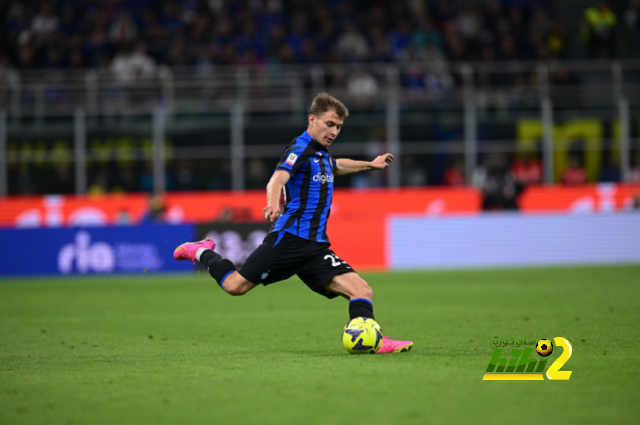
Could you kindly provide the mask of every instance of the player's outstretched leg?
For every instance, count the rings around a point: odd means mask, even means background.
[[[373,291],[364,279],[362,279],[356,272],[340,274],[336,276],[325,286],[327,290],[340,294],[349,299],[349,311],[350,319],[361,317],[365,317],[374,319],[372,302],[373,298]],[[379,349],[378,354],[403,352],[408,351],[413,347],[413,341],[402,341],[392,340],[385,336]]]
[[[256,286],[242,277],[237,271],[233,263],[213,251],[215,244],[210,238],[197,242],[190,242],[180,245],[174,252],[174,258],[180,261],[185,260],[198,261],[202,263],[207,269],[212,277],[217,281],[221,288],[231,295],[243,295]]]

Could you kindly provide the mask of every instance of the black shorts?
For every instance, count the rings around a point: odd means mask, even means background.
[[[310,289],[328,298],[335,298],[338,294],[327,291],[324,286],[331,281],[334,276],[355,271],[346,262],[337,257],[333,251],[329,249],[330,244],[311,241],[285,232],[267,234],[263,242],[246,260],[238,271],[240,275],[252,283],[267,285],[287,279],[296,274]]]

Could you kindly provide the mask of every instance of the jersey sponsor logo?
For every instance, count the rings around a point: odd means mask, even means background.
[[[292,153],[288,156],[288,157],[285,163],[292,166],[294,165],[298,157],[296,154]]]
[[[313,181],[316,182],[321,182],[321,184],[324,184],[328,182],[333,183],[334,179],[335,178],[331,175],[318,173],[319,174],[314,175],[313,177]]]

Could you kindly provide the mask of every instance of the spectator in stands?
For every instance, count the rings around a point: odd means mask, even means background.
[[[425,76],[420,66],[416,65],[411,65],[407,68],[407,72],[402,76],[402,85],[412,97],[417,98],[422,98],[425,91],[426,85],[426,81]]]
[[[207,2],[121,2],[41,2],[34,17],[20,1],[0,9],[4,19],[2,31],[12,60],[20,66],[35,67],[43,57],[40,49],[55,45],[67,62],[96,66],[104,56],[112,57],[111,46],[145,42],[155,62],[182,65],[193,64],[196,59],[209,54],[214,64],[261,64],[266,60],[286,63],[387,61],[391,58],[396,61],[431,60],[425,58],[428,48],[432,53],[442,51],[453,61],[479,60],[485,44],[495,49],[497,59],[546,59],[566,56],[567,37],[561,24],[552,17],[548,8],[536,6],[532,9],[524,4],[549,5],[544,2],[486,0],[482,2],[466,2],[469,6],[459,7],[453,2],[442,1],[434,2],[413,1],[369,4],[365,2],[331,2],[319,5],[285,4],[280,0],[237,2],[216,0]],[[608,57],[613,54],[613,32],[616,27],[616,17],[603,1],[584,12],[584,35],[592,55]],[[630,0],[624,19],[625,27],[638,29],[638,0]],[[65,59],[76,48],[68,46],[79,36],[83,46],[83,61]],[[36,51],[23,50],[23,61],[18,61],[21,45],[28,45]],[[30,54],[38,60],[24,60]]]
[[[34,195],[38,193],[37,187],[38,183],[35,178],[35,174],[31,164],[22,162],[19,165],[16,179],[10,177],[9,181],[11,186],[11,193],[19,195]]]
[[[512,165],[511,169],[517,184],[522,187],[534,184],[541,184],[543,179],[543,170],[541,162],[538,159],[533,153],[525,152],[518,156]]]
[[[2,29],[5,33],[8,44],[17,44],[20,40],[24,38],[24,34],[29,32],[31,25],[25,9],[24,5],[20,3],[15,3],[7,12],[5,18],[6,20]]]
[[[181,160],[177,162],[176,166],[175,179],[175,190],[186,191],[194,190],[198,189],[198,183],[193,171],[194,167],[192,163],[188,160]]]
[[[165,217],[166,207],[165,202],[162,196],[158,195],[154,195],[149,198],[149,203],[148,208],[145,214],[142,218],[140,224],[160,224],[165,221]]]
[[[15,70],[11,64],[7,55],[0,53],[0,107],[5,108],[9,101],[10,95],[10,87],[18,81],[18,76],[15,71]]]
[[[267,186],[270,177],[269,170],[264,160],[258,158],[254,158],[247,161],[247,172],[246,189],[263,189]]]
[[[624,39],[627,39],[631,49],[636,55],[640,52],[640,0],[628,0],[628,6],[624,13],[623,17],[627,33]]]
[[[121,208],[118,212],[115,219],[115,225],[122,226],[126,226],[131,225],[133,224],[133,220],[131,214],[129,210],[125,208]]]
[[[106,194],[108,190],[108,186],[109,180],[108,175],[105,171],[101,171],[96,177],[93,182],[89,187],[87,193],[91,196],[100,196]]]
[[[369,54],[369,46],[366,39],[355,25],[349,25],[343,33],[338,37],[337,48],[338,53],[344,60],[349,62],[354,61],[361,61],[366,60]]]
[[[393,61],[389,53],[388,43],[382,32],[376,32],[376,36],[372,40],[372,50],[370,56],[370,62],[375,63],[383,63]]]
[[[563,87],[578,85],[578,81],[574,74],[565,66],[561,64],[558,64],[554,71],[550,75],[551,83],[556,86],[565,86]]]
[[[402,186],[413,187],[417,187],[426,186],[428,183],[428,177],[426,168],[424,166],[420,166],[415,155],[402,155],[402,161],[401,182]]]
[[[430,68],[430,70],[425,79],[425,84],[431,100],[440,100],[447,96],[451,89],[453,88],[454,82],[452,77],[441,64],[435,63]]]
[[[474,171],[472,178],[473,185],[483,192],[483,201],[482,206],[484,211],[509,210],[517,210],[517,205],[516,200],[517,192],[516,183],[505,155],[500,153],[492,153],[484,155],[482,164]]]
[[[281,47],[283,46],[286,41],[286,34],[285,29],[283,25],[273,25],[269,31],[266,41],[265,45],[266,53],[268,57],[271,62],[277,62],[279,57]]]
[[[468,41],[474,41],[478,36],[482,26],[481,18],[476,9],[470,6],[465,8],[456,21],[456,28],[458,32],[462,37],[464,39]]]
[[[568,186],[574,186],[586,184],[588,180],[586,170],[582,167],[580,157],[576,154],[571,154],[569,160],[569,164],[567,168],[565,168],[561,174],[561,183]]]
[[[103,29],[98,27],[93,29],[90,34],[84,42],[82,47],[86,62],[91,66],[97,66],[100,61],[100,58],[110,56],[112,51],[112,46],[108,41],[107,32]]]
[[[335,23],[331,19],[318,21],[320,22],[319,32],[318,30],[313,37],[317,53],[322,62],[331,62],[329,58],[334,52],[334,46],[336,43],[337,35],[337,31],[335,27]]]
[[[51,48],[47,53],[46,58],[43,63],[43,68],[55,69],[62,68],[63,64],[62,58],[62,54],[60,50],[56,48]]]
[[[18,53],[18,61],[17,63],[19,68],[24,69],[32,69],[37,67],[35,60],[33,48],[28,44],[24,43],[19,46]]]
[[[333,76],[331,83],[331,91],[337,93],[342,93],[346,90],[348,79],[346,71],[343,69],[338,69]]]
[[[112,190],[113,193],[126,193],[135,192],[137,188],[135,175],[132,167],[128,166],[119,166],[117,174],[117,181],[115,186]]]
[[[145,81],[151,79],[155,74],[155,64],[152,58],[146,54],[146,46],[142,41],[136,44],[135,50],[132,50],[130,45],[125,45],[115,58],[111,64],[111,69],[117,82],[123,85],[127,85],[137,81]]]
[[[434,48],[441,52],[443,45],[442,34],[434,27],[431,19],[427,14],[419,18],[419,24],[412,34],[412,43],[416,48],[419,57],[424,57],[428,48]]]
[[[463,166],[462,160],[456,158],[452,163],[445,171],[443,175],[443,181],[444,185],[452,187],[458,187],[466,185]]]
[[[531,18],[530,26],[531,30],[540,35],[544,39],[549,35],[552,30],[553,22],[549,16],[546,10],[542,7],[538,6],[539,7],[535,7],[533,14]]]
[[[166,58],[168,64],[175,67],[184,66],[188,65],[186,54],[187,48],[187,44],[184,35],[179,33],[172,40],[169,46],[168,52]]]
[[[409,21],[403,19],[394,30],[390,31],[387,37],[391,57],[397,61],[406,61],[410,59],[410,55],[411,37],[412,27]]]
[[[114,19],[109,27],[109,40],[115,44],[126,44],[133,43],[136,39],[138,34],[137,27],[134,20],[132,18],[127,12],[123,11]]]
[[[378,94],[378,84],[375,78],[371,74],[361,69],[351,75],[347,83],[347,93],[357,100],[364,101],[368,101]]]
[[[621,177],[620,172],[620,166],[617,155],[614,152],[610,151],[605,153],[605,162],[601,172],[599,182],[619,182]]]
[[[68,194],[74,192],[74,181],[71,168],[68,163],[55,164],[54,171],[47,183],[47,193]]]
[[[568,43],[566,31],[563,25],[557,21],[553,21],[550,32],[546,35],[546,46],[549,52],[557,58],[562,59],[566,59]]]
[[[40,5],[39,13],[34,17],[31,26],[31,31],[35,37],[37,42],[42,42],[57,30],[60,23],[59,18],[54,13],[52,6],[49,2],[42,2]]]
[[[585,10],[583,20],[583,39],[586,41],[590,58],[613,58],[615,55],[615,46],[614,31],[617,25],[617,17],[609,7],[606,1],[600,0],[593,6]]]
[[[311,64],[320,62],[320,58],[318,54],[317,55],[317,50],[313,40],[309,38],[305,38],[302,43],[301,50],[298,61],[303,64]]]
[[[231,161],[225,160],[211,160],[210,168],[213,172],[209,174],[205,182],[205,188],[208,190],[227,190],[231,189]]]
[[[628,178],[629,183],[640,183],[640,150],[637,150],[633,156]]]

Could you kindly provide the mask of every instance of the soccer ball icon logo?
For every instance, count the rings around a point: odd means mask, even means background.
[[[536,345],[536,350],[539,355],[543,357],[548,357],[553,351],[553,345],[551,341],[547,339],[541,339]]]
[[[375,353],[379,350],[383,338],[381,328],[375,320],[368,318],[354,318],[344,327],[342,337],[344,346],[350,354],[371,354]]]

